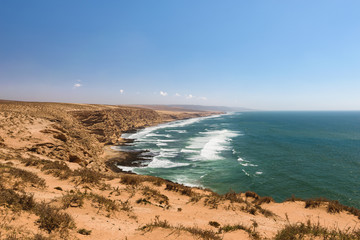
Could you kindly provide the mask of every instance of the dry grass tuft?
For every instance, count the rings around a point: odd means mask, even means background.
[[[69,228],[70,229],[71,229],[75,228],[75,224],[72,218],[69,214],[60,211],[60,209],[52,207],[50,205],[43,202],[44,203],[37,204],[36,208],[35,209],[35,214],[39,216],[39,218],[37,221],[39,228],[43,229],[49,233],[53,231],[58,230],[62,232],[67,232]]]
[[[304,223],[290,224],[286,226],[281,230],[277,234],[273,240],[306,239],[316,239],[347,240],[360,239],[360,230],[354,230],[348,229],[344,231],[338,230],[339,229],[331,230],[323,227],[318,223],[313,225],[309,220],[306,224]]]

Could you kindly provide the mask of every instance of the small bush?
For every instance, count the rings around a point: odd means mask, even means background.
[[[79,177],[79,182],[77,183],[82,184],[86,183],[91,184],[95,184],[95,185],[99,184],[103,176],[99,173],[87,168],[82,168],[74,171],[73,175]]]
[[[62,198],[62,204],[63,209],[65,209],[71,207],[82,207],[84,203],[85,194],[80,192],[81,191],[77,191],[75,192],[69,192],[65,195]]]
[[[104,209],[109,212],[113,211],[117,211],[119,210],[119,206],[116,202],[112,200],[97,194],[91,193],[88,196],[87,194],[87,198],[92,200],[93,203],[98,204],[96,205],[100,208],[98,209]]]
[[[174,183],[170,183],[172,182],[168,183],[167,182],[165,190],[177,192],[179,192],[183,195],[185,195],[191,197],[193,194],[192,189],[189,187]]]
[[[153,228],[158,227],[167,229],[171,229],[179,231],[186,231],[193,235],[205,240],[220,240],[223,239],[214,232],[210,230],[204,230],[199,228],[193,227],[176,226],[176,227],[170,225],[167,220],[160,221],[159,216],[156,216],[154,221],[153,222],[142,227],[141,230],[147,231],[151,231]]]
[[[215,193],[211,194],[211,195],[206,197],[204,201],[204,205],[207,206],[208,206],[213,209],[217,209],[219,204],[221,200],[221,196]]]
[[[345,240],[360,239],[360,229],[351,231],[349,229],[345,231],[337,230],[329,230],[319,225],[319,223],[313,224],[309,221],[306,223],[290,224],[286,226],[281,230],[277,234],[274,239],[276,240],[301,239],[313,239],[314,236],[317,239],[338,239]]]
[[[39,177],[39,176],[34,173],[24,170],[7,165],[0,164],[0,169],[3,171],[0,171],[0,173],[2,172],[6,172],[12,177],[16,178],[20,178],[22,181],[22,182],[26,184],[29,183],[34,186],[42,188],[44,188],[46,187],[46,183],[44,179]]]
[[[253,223],[254,229],[245,226],[241,224],[237,224],[235,225],[226,225],[220,228],[219,229],[219,233],[226,232],[224,233],[228,232],[240,230],[246,231],[252,239],[259,240],[260,238],[260,237],[259,233],[255,231],[255,226]]]
[[[43,229],[49,233],[50,233],[55,230],[68,231],[66,230],[71,229],[75,227],[75,224],[72,218],[69,214],[60,211],[60,209],[55,208],[45,203],[41,203],[36,206],[36,210],[35,214],[39,216],[39,218],[37,221],[38,225],[39,223],[39,228]]]
[[[246,197],[250,197],[256,199],[256,200],[259,199],[259,195],[254,192],[249,191],[248,190],[245,194]]]
[[[266,196],[264,197],[260,197],[259,199],[255,200],[255,203],[259,205],[263,204],[264,203],[269,203],[274,202],[274,199],[271,197]]]
[[[170,205],[169,204],[169,198],[165,195],[161,194],[158,190],[153,189],[147,186],[145,186],[143,190],[143,193],[144,195],[154,199],[154,200],[160,204]]]
[[[235,192],[231,190],[229,192],[223,195],[223,196],[225,200],[229,200],[232,203],[243,203],[244,201],[244,199],[242,198],[240,193],[238,194]]]
[[[14,210],[14,211],[23,210],[27,211],[32,210],[35,206],[36,204],[33,198],[33,195],[27,194],[23,192],[22,193],[18,193],[11,189],[6,189],[1,186],[0,187],[0,206],[5,206],[10,208]]]
[[[320,206],[321,202],[321,200],[317,199],[309,199],[305,201],[305,208],[316,208]]]
[[[125,175],[121,177],[121,181],[119,181],[123,184],[130,185],[138,186],[140,183],[141,182],[139,176],[133,175]]]
[[[209,221],[209,225],[215,227],[215,228],[219,228],[220,226],[220,224],[218,222],[214,221]]]
[[[330,201],[328,204],[327,211],[330,213],[338,213],[342,211],[343,210],[343,206],[337,201]]]
[[[87,230],[83,228],[81,230],[80,228],[77,232],[80,234],[85,235],[91,235],[92,230],[91,232],[91,230]]]
[[[140,199],[136,200],[136,203],[139,204],[146,204],[144,205],[149,204],[153,204],[151,202],[144,198],[138,198]]]

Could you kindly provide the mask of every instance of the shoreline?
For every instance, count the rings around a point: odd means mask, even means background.
[[[287,201],[278,204],[270,197],[262,197],[254,192],[237,193],[232,191],[221,195],[210,190],[197,187],[189,187],[166,180],[162,178],[119,171],[111,162],[106,164],[104,156],[110,156],[115,161],[124,160],[131,164],[138,158],[137,153],[132,152],[129,156],[122,154],[122,159],[116,159],[118,153],[110,148],[119,141],[128,145],[132,140],[121,139],[119,133],[167,122],[172,119],[189,117],[189,113],[183,113],[160,115],[152,110],[119,106],[51,103],[0,102],[0,203],[0,216],[3,222],[0,226],[0,238],[35,239],[97,239],[102,240],[129,239],[133,240],[162,239],[177,240],[182,239],[233,240],[274,239],[289,229],[304,224],[312,230],[319,226],[327,231],[320,236],[329,236],[329,231],[333,231],[337,234],[344,233],[352,239],[360,235],[360,210],[342,205],[336,201],[322,199],[302,200],[294,197]],[[314,236],[307,232],[299,232],[310,238]],[[27,201],[16,201],[21,198]]]
[[[105,146],[105,154],[104,158],[108,158],[105,163],[112,171],[117,172],[122,172],[136,174],[135,172],[123,170],[116,165],[120,165],[126,167],[137,167],[146,166],[145,163],[150,163],[151,161],[143,156],[144,153],[149,153],[150,157],[156,156],[149,151],[141,149],[142,150],[134,151],[115,150],[112,148],[117,147],[126,146],[133,143],[136,139],[132,139],[123,137],[124,134],[132,133],[136,133],[147,128],[156,127],[170,123],[174,123],[184,121],[191,119],[199,119],[211,117],[225,114],[227,113],[214,112],[212,114],[200,117],[196,116],[192,118],[177,119],[172,121],[168,121],[162,122],[158,124],[146,127],[142,127],[137,129],[133,129],[122,134],[119,142],[115,145],[109,146]]]

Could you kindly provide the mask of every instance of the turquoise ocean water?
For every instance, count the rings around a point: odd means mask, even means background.
[[[118,167],[137,173],[158,176],[176,182],[191,186],[207,187],[219,193],[225,193],[231,189],[237,192],[250,190],[262,195],[272,196],[276,201],[282,201],[294,194],[297,197],[305,198],[324,197],[339,201],[344,204],[360,208],[360,112],[245,112],[243,113],[230,113],[222,115],[178,121],[147,128],[131,134],[124,134],[123,137],[136,140],[131,146],[123,146],[114,148],[125,150],[148,150],[156,156],[149,157],[149,165],[142,167]]]

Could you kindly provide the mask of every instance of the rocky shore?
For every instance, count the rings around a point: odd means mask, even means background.
[[[191,188],[155,177],[138,175],[121,172],[114,164],[118,164],[132,166],[140,161],[142,152],[117,152],[112,150],[110,146],[128,143],[128,140],[121,139],[121,133],[169,121],[215,114],[211,112],[199,112],[176,109],[147,109],[140,107],[107,105],[0,101],[0,239],[217,239],[360,239],[360,211],[331,200],[323,199],[312,199],[304,200],[293,197],[282,203],[275,203],[271,197],[259,196],[253,192],[218,194],[208,189]]]

